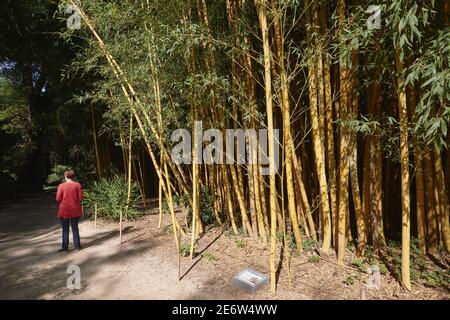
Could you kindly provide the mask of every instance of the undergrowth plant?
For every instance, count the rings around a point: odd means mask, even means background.
[[[102,178],[98,181],[93,182],[85,191],[84,205],[89,214],[94,214],[95,204],[97,204],[97,217],[103,217],[117,222],[120,218],[121,211],[124,220],[132,220],[137,218],[143,214],[138,208],[138,202],[140,198],[138,187],[136,183],[131,184],[131,195],[128,202],[128,184],[126,178],[122,175],[116,175],[110,178]]]

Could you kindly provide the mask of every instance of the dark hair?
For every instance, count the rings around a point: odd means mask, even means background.
[[[65,178],[72,179],[75,177],[75,174],[73,170],[71,169],[64,172],[64,174]]]

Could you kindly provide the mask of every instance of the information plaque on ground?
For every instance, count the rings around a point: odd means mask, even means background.
[[[234,278],[232,282],[234,286],[242,289],[249,293],[254,294],[257,290],[263,286],[268,283],[268,278],[264,275],[250,268],[246,268],[238,273]]]

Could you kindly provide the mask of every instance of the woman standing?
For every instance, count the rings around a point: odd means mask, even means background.
[[[72,229],[74,246],[77,250],[81,250],[81,246],[78,225],[79,219],[82,215],[81,201],[83,200],[83,193],[81,184],[75,181],[75,174],[73,170],[69,170],[64,173],[65,178],[65,182],[59,185],[57,191],[56,200],[59,204],[57,216],[60,219],[62,227],[62,248],[58,251],[68,251],[69,237],[69,225]]]

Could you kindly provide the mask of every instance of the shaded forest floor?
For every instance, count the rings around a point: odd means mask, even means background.
[[[181,282],[177,281],[178,269],[175,244],[171,232],[170,215],[164,213],[162,229],[158,229],[158,209],[154,207],[138,220],[124,223],[124,234],[123,243],[119,244],[118,224],[99,220],[95,230],[93,222],[85,218],[80,225],[83,250],[58,253],[60,246],[60,232],[53,195],[35,194],[18,201],[0,202],[0,299],[300,299],[361,299],[361,289],[369,276],[365,271],[366,261],[356,258],[350,248],[346,258],[346,267],[337,266],[334,257],[319,258],[311,246],[300,255],[294,254],[290,257],[291,273],[291,289],[285,266],[280,268],[277,294],[271,294],[267,285],[254,295],[246,294],[230,286],[233,276],[243,268],[250,267],[268,275],[268,250],[260,240],[232,234],[229,229],[218,227],[210,228],[198,242],[194,259],[181,258]],[[366,299],[450,299],[450,293],[447,285],[449,272],[447,256],[438,256],[432,260],[424,257],[412,259],[417,264],[412,271],[414,281],[412,293],[404,291],[394,279],[395,269],[386,261],[388,271],[383,269],[382,281],[380,290],[367,290]],[[68,289],[66,283],[68,276],[67,269],[68,265],[79,265],[81,272],[81,289]],[[183,208],[176,208],[180,218],[184,216]],[[396,248],[389,249],[395,263]],[[182,244],[188,243],[188,238],[183,238]]]

